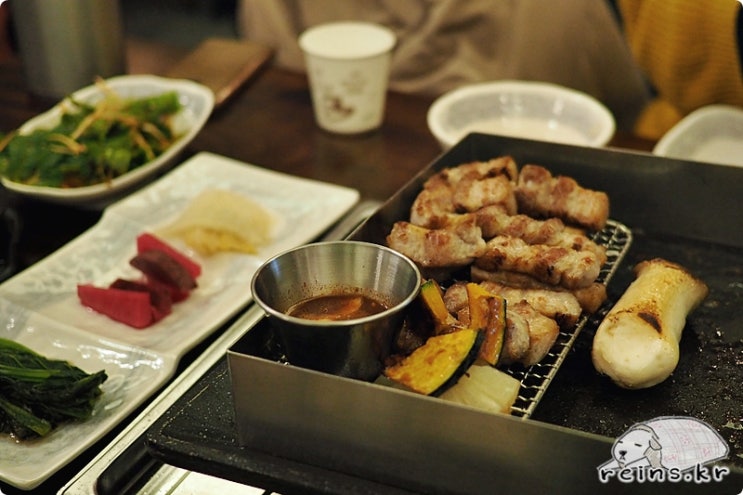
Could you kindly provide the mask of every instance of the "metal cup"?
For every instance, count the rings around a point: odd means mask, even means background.
[[[126,68],[123,26],[118,0],[15,0],[9,3],[15,27],[19,50],[23,65],[25,78],[30,91],[39,96],[58,99],[92,83],[97,75],[104,78],[125,73]]]
[[[284,351],[290,363],[306,368],[369,381],[380,375],[385,357],[389,355],[394,331],[401,325],[404,316],[403,309],[416,297],[421,281],[421,276],[415,264],[404,256],[386,247],[370,243],[351,241],[339,241],[310,244],[282,253],[264,263],[255,274],[252,281],[252,293],[255,300],[264,310],[284,345]],[[299,318],[287,315],[287,310],[297,303],[311,297],[341,292],[350,288],[376,297],[389,308],[380,313],[356,319],[341,321],[318,321]]]

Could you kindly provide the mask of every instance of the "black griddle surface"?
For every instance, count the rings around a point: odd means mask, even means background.
[[[596,325],[587,325],[587,331],[580,335],[533,415],[533,419],[616,438],[634,424],[662,416],[690,416],[707,422],[718,431],[731,447],[730,461],[743,468],[743,254],[741,250],[678,238],[654,237],[635,233],[632,247],[609,287],[610,300],[615,302],[634,277],[632,269],[637,262],[658,256],[680,264],[706,283],[710,290],[709,295],[687,320],[680,346],[680,361],[675,371],[665,382],[646,390],[623,390],[595,372],[591,360],[591,345]]]

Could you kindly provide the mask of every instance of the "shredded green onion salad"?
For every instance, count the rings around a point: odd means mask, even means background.
[[[66,361],[49,359],[18,343],[7,339],[0,338],[0,430],[20,440],[29,438],[45,436],[61,423],[84,420],[91,416],[95,404],[102,393],[100,386],[108,378],[104,370],[89,374]]]
[[[94,105],[76,101],[71,96],[63,100],[64,111],[59,123],[51,129],[39,129],[25,135],[14,132],[0,136],[0,174],[12,181],[30,185],[69,188],[105,183],[138,167],[153,160],[171,146],[178,136],[174,135],[171,120],[182,108],[177,92],[171,91],[149,97],[126,99],[117,95],[102,81],[98,81],[104,97]]]

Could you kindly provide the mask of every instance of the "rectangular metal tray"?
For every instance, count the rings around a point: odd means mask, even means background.
[[[682,343],[682,361],[671,379],[648,391],[623,392],[595,373],[587,357],[598,314],[577,338],[561,369],[530,420],[481,413],[427,398],[285,366],[254,355],[266,331],[259,323],[231,351],[250,364],[251,377],[239,384],[248,395],[234,398],[225,361],[206,375],[147,432],[148,449],[159,458],[179,466],[288,493],[296,490],[335,493],[388,493],[395,491],[466,493],[596,493],[624,487],[598,484],[595,467],[609,459],[611,442],[632,424],[660,415],[685,414],[709,421],[730,442],[732,472],[722,485],[633,485],[635,493],[700,493],[737,492],[743,482],[743,436],[740,417],[743,335],[737,310],[741,303],[740,268],[743,264],[743,235],[737,215],[743,208],[743,170],[607,150],[597,150],[473,134],[418,175],[351,236],[356,239],[382,239],[393,222],[403,216],[423,181],[440,168],[505,154],[513,155],[518,164],[539,163],[558,173],[574,176],[582,184],[607,191],[612,199],[612,218],[633,227],[633,247],[609,288],[610,304],[617,299],[632,279],[631,266],[645,258],[660,256],[679,262],[706,281],[711,289],[710,301],[690,316]],[[322,395],[306,393],[303,398],[321,415],[313,428],[301,410],[287,409],[286,404],[261,402],[261,395],[275,395],[280,386],[299,394],[318,379],[322,381]],[[232,401],[251,409],[261,419],[248,427],[249,447],[239,441]],[[345,409],[338,408],[337,397],[343,397]]]
[[[561,328],[552,347],[545,357],[538,363],[528,367],[516,364],[501,369],[521,382],[520,392],[511,408],[512,415],[525,419],[531,416],[561,366],[577,337],[591,320],[590,315],[583,314],[571,328]],[[606,248],[607,260],[602,267],[596,281],[607,285],[620,266],[631,245],[632,233],[627,227],[613,220],[609,220],[605,228],[590,235],[593,240]],[[281,364],[291,364],[283,354],[277,341],[269,330],[265,341],[251,350],[249,354],[269,359]],[[321,387],[316,383],[308,383],[309,387]],[[375,239],[374,242],[383,243],[384,239]]]

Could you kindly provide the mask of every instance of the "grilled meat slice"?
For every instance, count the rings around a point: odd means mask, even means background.
[[[538,220],[524,214],[511,214],[503,208],[497,205],[482,208],[476,212],[478,223],[482,230],[483,236],[486,240],[500,235],[519,238],[530,244],[541,244],[564,247],[576,251],[586,250],[595,253],[599,258],[602,265],[606,260],[606,248],[592,241],[584,232],[568,227],[559,218],[551,218],[544,220]]]
[[[530,304],[525,301],[520,301],[510,305],[509,306],[511,317],[515,319],[519,317],[528,322],[528,330],[529,344],[527,350],[517,361],[522,363],[525,366],[530,366],[539,362],[546,356],[554,344],[559,334],[559,327],[556,321],[539,313]]]
[[[526,301],[536,310],[543,315],[555,320],[561,328],[569,328],[577,322],[582,312],[580,305],[574,295],[566,291],[558,291],[542,289],[522,289],[511,287],[496,282],[484,281],[479,283],[488,290],[505,298],[508,302],[509,308],[520,301]]]
[[[481,179],[501,175],[505,175],[510,181],[516,181],[518,174],[518,168],[516,163],[511,156],[504,156],[484,161],[477,161],[463,164],[450,168],[442,170],[440,173],[446,180],[450,184],[455,185],[459,182],[465,179]]]
[[[452,188],[442,175],[438,174],[433,176],[426,181],[422,190],[416,197],[411,207],[410,216],[410,222],[416,225],[429,228],[437,228],[442,227],[445,222],[448,215],[455,213],[453,198]]]
[[[516,192],[519,212],[538,218],[558,217],[569,224],[575,224],[595,231],[603,228],[606,224],[609,214],[609,200],[606,193],[581,187],[575,180],[569,177],[561,176],[554,177],[546,168],[536,165],[526,165],[521,168],[518,178]]]
[[[593,253],[589,251],[574,251],[566,248],[543,245],[530,245],[520,239],[504,236],[497,236],[488,241],[484,253],[475,260],[475,266],[488,271],[511,271],[530,275],[536,279],[546,283],[572,289],[587,287],[597,279],[602,265],[601,260]]]
[[[422,227],[403,221],[396,222],[387,238],[387,246],[407,256],[423,268],[442,267],[454,267],[465,266],[472,263],[474,259],[481,255],[485,248],[485,242],[473,216],[462,216],[458,220],[448,223],[445,228],[433,229]]]
[[[465,324],[469,324],[468,296],[465,282],[456,282],[448,287],[444,292],[443,297],[447,310],[452,314],[456,315],[461,322]]]
[[[531,327],[530,321],[517,311],[508,311],[506,320],[507,324],[506,329],[503,349],[500,357],[499,364],[508,365],[517,362],[521,362],[530,352],[530,347],[536,344],[536,341],[532,344]]]
[[[449,214],[472,212],[486,205],[501,204],[511,213],[516,213],[515,183],[518,172],[516,164],[511,157],[500,157],[489,161],[468,163],[442,170],[425,181],[422,190],[415,199],[411,208],[410,223],[429,228],[441,228],[445,222]]]
[[[515,214],[517,210],[517,204],[515,194],[515,184],[506,175],[500,175],[493,177],[488,177],[476,179],[470,178],[463,179],[453,187],[452,198],[454,206],[457,211],[473,212],[487,206],[498,205],[502,207],[510,214]]]
[[[606,287],[603,283],[595,282],[585,288],[581,288],[570,290],[543,283],[527,275],[519,273],[504,271],[490,271],[484,270],[473,265],[470,270],[472,281],[478,282],[487,281],[496,282],[506,286],[522,289],[535,289],[557,291],[567,291],[574,295],[583,311],[590,314],[595,313],[607,299]]]

